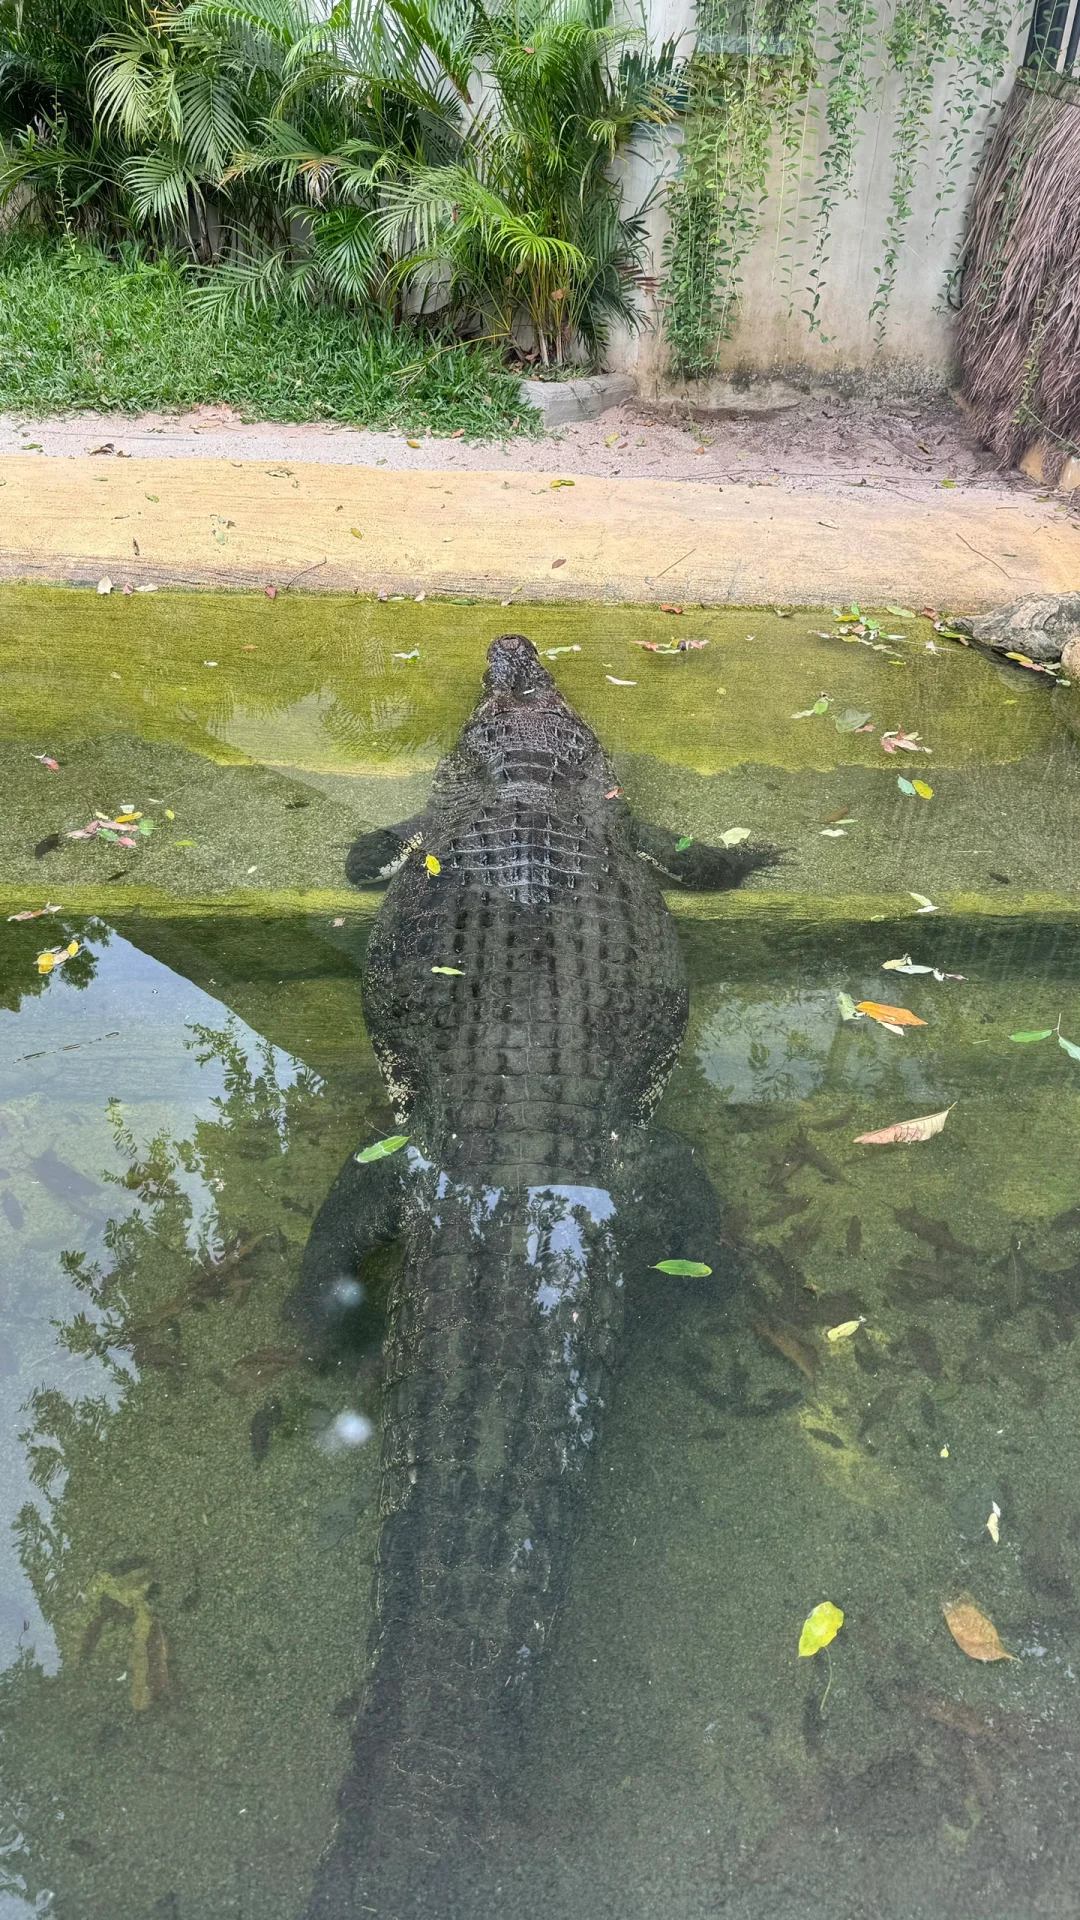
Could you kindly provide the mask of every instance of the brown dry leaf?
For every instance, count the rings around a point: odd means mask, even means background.
[[[944,1611],[946,1623],[956,1643],[969,1658],[984,1662],[1016,1659],[1003,1646],[993,1623],[977,1606],[969,1593],[963,1592],[945,1604]]]
[[[923,1116],[855,1137],[854,1144],[908,1144],[925,1141],[941,1132],[953,1107],[951,1106],[938,1114]]]
[[[883,1024],[898,1026],[926,1026],[926,1022],[906,1009],[868,1001],[856,1003],[856,1010]]]
[[[774,1346],[790,1363],[794,1365],[808,1378],[814,1378],[818,1364],[818,1355],[814,1348],[791,1329],[779,1323],[757,1320],[751,1323],[752,1330],[758,1337]]]

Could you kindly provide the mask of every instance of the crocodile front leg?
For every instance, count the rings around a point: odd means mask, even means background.
[[[351,1153],[313,1222],[303,1260],[299,1282],[285,1303],[285,1313],[319,1344],[333,1337],[363,1301],[363,1288],[357,1270],[362,1259],[375,1248],[393,1242],[401,1232],[405,1170],[400,1154],[369,1163],[359,1163]]]
[[[754,871],[776,865],[782,857],[779,850],[771,846],[755,847],[744,845],[728,848],[691,840],[688,845],[680,847],[681,836],[668,829],[656,827],[632,817],[630,822],[632,842],[638,855],[669,881],[691,890],[715,891],[736,888]]]
[[[425,811],[395,825],[373,829],[360,835],[353,844],[346,858],[346,876],[351,885],[360,886],[388,881],[403,867],[411,852],[422,843],[427,816]]]

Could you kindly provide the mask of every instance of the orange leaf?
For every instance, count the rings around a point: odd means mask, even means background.
[[[963,1652],[972,1659],[985,1662],[1016,1658],[1003,1647],[994,1624],[976,1605],[971,1595],[965,1591],[944,1605],[945,1621],[954,1639]]]
[[[857,1011],[868,1016],[877,1021],[895,1026],[924,1026],[928,1024],[907,1009],[867,1001],[856,1004]]]

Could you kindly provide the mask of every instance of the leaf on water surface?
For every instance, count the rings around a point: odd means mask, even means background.
[[[914,784],[905,777],[898,776],[897,784],[900,791],[908,797],[914,797],[916,790]]]
[[[923,913],[941,911],[926,895],[909,890],[909,896],[918,903],[918,912]]]
[[[1058,1036],[1059,1046],[1073,1059],[1080,1062],[1080,1046],[1065,1039],[1058,1030]]]
[[[680,1277],[709,1277],[712,1273],[712,1268],[705,1263],[682,1259],[667,1259],[655,1264],[653,1270]]]
[[[36,910],[23,910],[6,917],[8,921],[20,922],[31,921],[48,914],[54,914],[63,910],[61,907],[47,903],[43,908]]]
[[[855,1137],[854,1144],[909,1144],[926,1141],[941,1132],[952,1109],[954,1104],[937,1114],[918,1117],[909,1121],[899,1123]]]
[[[853,733],[859,731],[871,718],[871,713],[854,709],[847,709],[835,719],[834,724],[838,733]]]
[[[721,844],[729,848],[742,843],[751,836],[751,830],[743,827],[734,827],[724,831],[720,837]]]
[[[692,843],[692,836],[688,835],[683,835],[676,843],[675,848],[675,852],[681,852],[687,849]]]
[[[857,1003],[857,1011],[867,1015],[871,1018],[884,1024],[890,1024],[897,1027],[910,1026],[926,1026],[926,1022],[906,1009],[868,1001]]]
[[[32,756],[48,769],[54,771],[59,771],[59,764],[52,758],[45,754]]]
[[[811,711],[814,715],[825,713],[828,709],[830,702],[827,697],[821,696],[814,704]]]
[[[420,649],[415,649],[410,652],[396,652],[392,653],[391,658],[405,662],[421,658]]]
[[[831,1342],[836,1343],[853,1336],[864,1322],[864,1316],[860,1316],[826,1329],[826,1338]]]
[[[845,1613],[833,1603],[824,1601],[814,1608],[804,1621],[800,1634],[798,1651],[799,1657],[811,1657],[831,1643],[844,1623]]]
[[[543,657],[553,659],[561,655],[571,653],[579,653],[582,648],[578,645],[567,645],[548,649],[543,651]]]
[[[1053,1034],[1053,1029],[1014,1032],[1009,1037],[1010,1041],[1023,1044],[1039,1042],[1044,1040]]]
[[[436,975],[455,976],[463,976],[464,970],[455,967],[435,965],[431,967],[431,973]]]
[[[398,1151],[407,1144],[410,1136],[398,1135],[387,1137],[358,1152],[354,1157],[358,1164],[366,1164],[383,1159]]]
[[[433,877],[441,874],[441,863],[435,855],[429,853],[425,857],[425,867],[428,873]]]
[[[933,790],[926,782],[917,779],[912,783],[914,792],[923,799],[928,800],[933,797]]]
[[[837,827],[838,828],[826,828],[821,830],[821,837],[846,837],[845,829]]]
[[[860,1017],[852,997],[844,991],[839,991],[836,997],[838,1006],[842,1019],[846,1021],[854,1021]]]
[[[994,1500],[991,1504],[991,1512],[986,1521],[985,1525],[995,1545],[1000,1543],[1000,1530],[1001,1508]]]
[[[615,677],[609,674],[604,677],[612,684],[623,687],[636,687],[637,683],[636,681],[621,679]]]
[[[945,1604],[943,1609],[947,1626],[957,1644],[969,1658],[984,1662],[1016,1658],[1003,1647],[994,1624],[978,1607],[969,1593],[964,1592]]]

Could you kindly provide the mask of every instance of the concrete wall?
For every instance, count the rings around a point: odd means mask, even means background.
[[[946,300],[946,283],[963,238],[967,204],[979,156],[999,105],[1011,87],[1026,39],[1030,7],[1017,7],[1013,60],[993,106],[977,116],[956,174],[956,191],[934,224],[939,162],[946,146],[943,116],[952,68],[941,71],[927,125],[929,132],[883,336],[869,316],[891,208],[892,144],[900,88],[898,77],[878,69],[857,155],[852,195],[834,210],[824,272],[826,288],[819,311],[820,330],[811,334],[803,309],[809,307],[806,272],[813,253],[811,192],[825,135],[822,90],[814,90],[808,101],[802,188],[788,176],[787,191],[775,165],[758,240],[744,262],[742,303],[737,325],[721,352],[721,373],[739,378],[782,372],[826,380],[855,374],[890,386],[943,387],[951,376],[953,326]],[[662,144],[631,155],[622,165],[628,205],[637,206],[661,183],[650,218],[653,275],[661,276],[666,217],[662,186],[678,166],[678,132]],[[646,302],[648,325],[640,334],[613,338],[607,362],[613,369],[633,371],[641,391],[651,397],[670,390],[660,311],[655,292]],[[658,39],[675,34],[687,51],[693,44],[693,0],[651,0],[650,33]],[[879,10],[879,23],[887,26],[892,8],[889,0]],[[787,260],[794,250],[795,271],[788,286]]]

